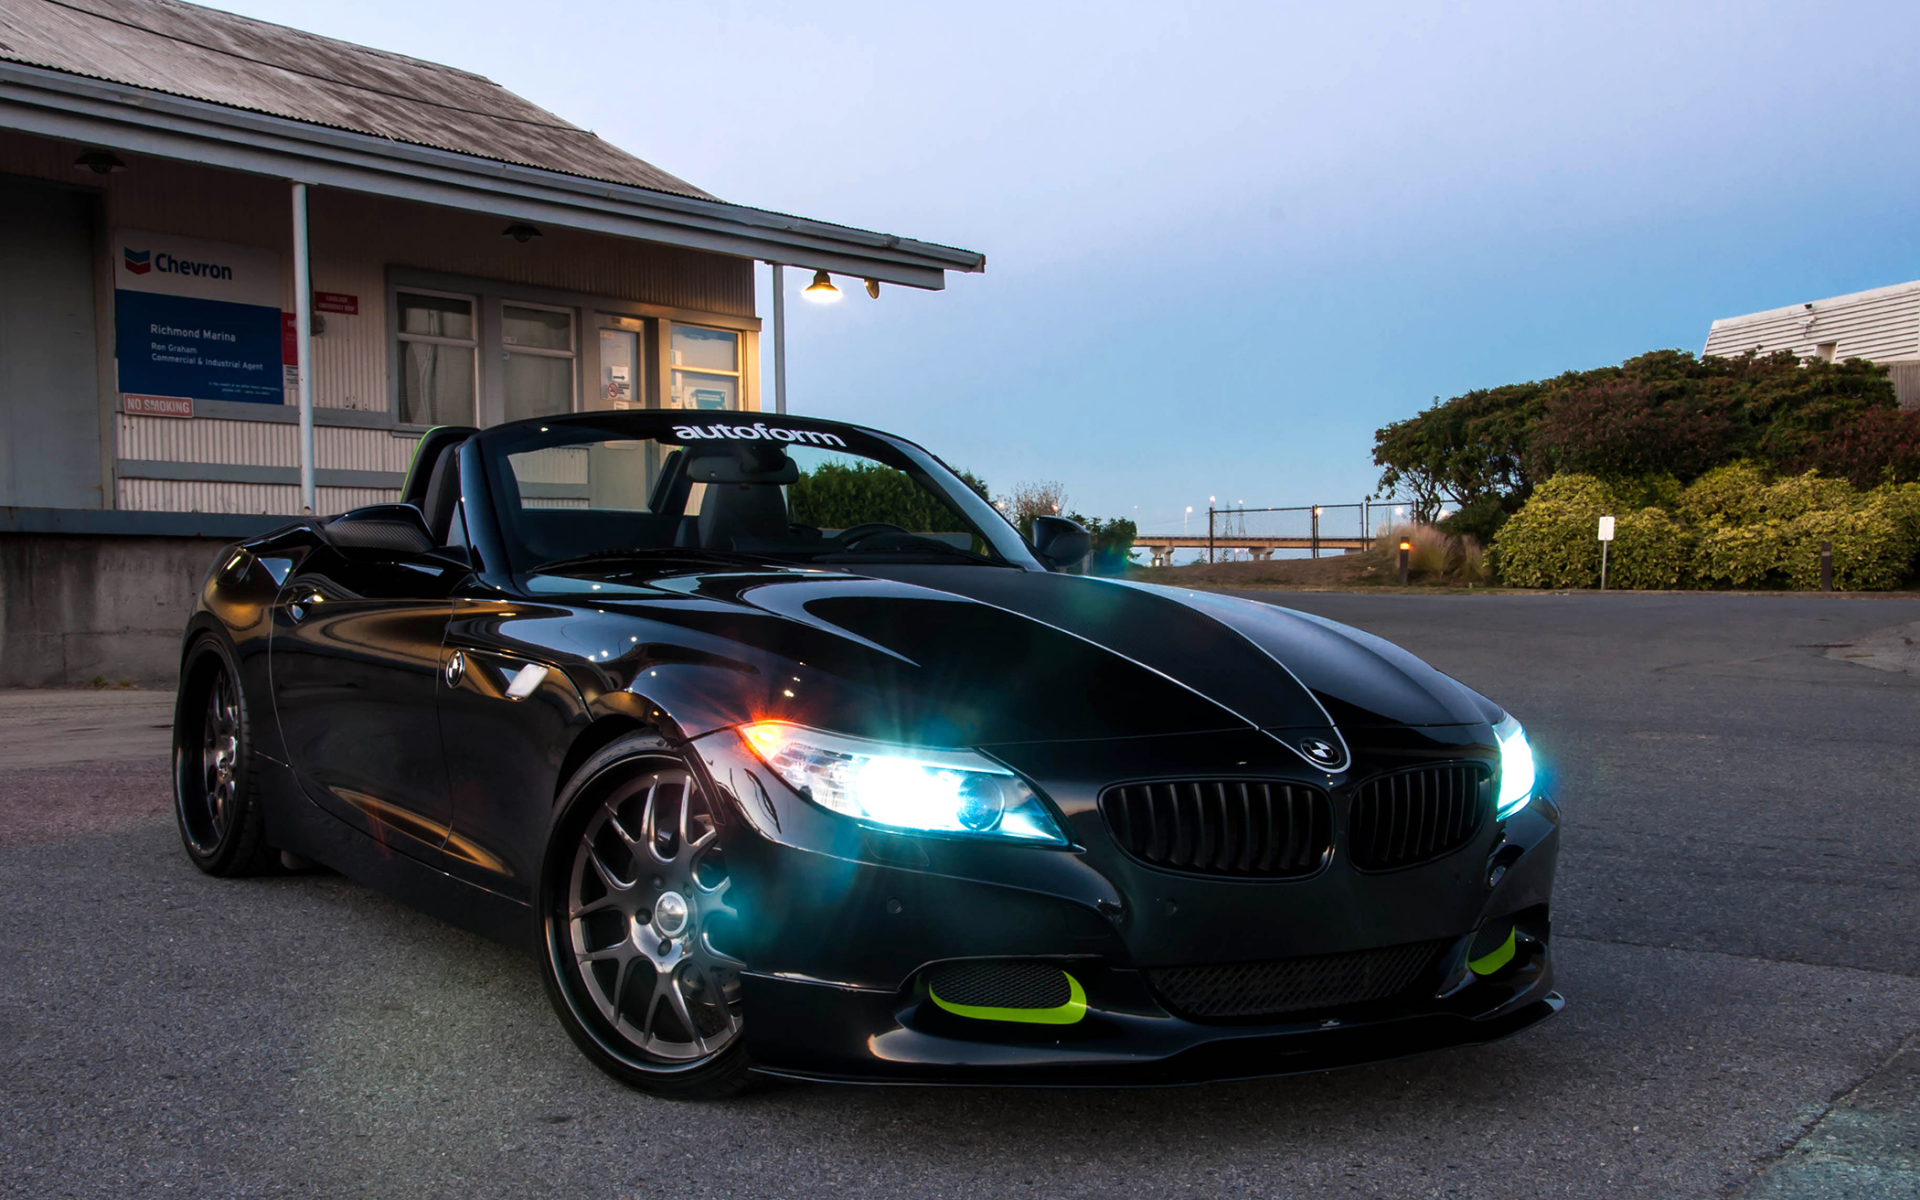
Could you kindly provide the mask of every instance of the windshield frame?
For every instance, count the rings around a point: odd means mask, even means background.
[[[507,463],[509,455],[600,440],[653,440],[673,447],[715,440],[774,440],[818,448],[829,448],[900,469],[902,460],[909,475],[935,492],[1002,560],[931,554],[924,558],[902,554],[848,552],[829,555],[820,565],[851,569],[893,561],[962,566],[1004,566],[1033,571],[1046,571],[1027,542],[1001,511],[972,489],[942,460],[916,444],[878,430],[809,418],[755,413],[693,413],[681,410],[601,410],[546,418],[534,418],[491,427],[472,438],[489,491],[489,503],[509,575],[526,575],[567,559],[539,562],[520,538],[508,496],[519,494]],[[710,555],[719,558],[805,563],[815,560],[800,556],[674,547],[633,550],[632,557]]]

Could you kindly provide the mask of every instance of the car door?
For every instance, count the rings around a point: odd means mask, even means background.
[[[436,708],[451,590],[468,571],[427,557],[373,558],[324,546],[307,556],[281,586],[269,643],[269,668],[276,711],[290,764],[311,800],[392,850],[439,866],[452,812]]]
[[[538,633],[566,626],[577,615],[566,607],[503,599],[475,587],[473,595],[456,595],[446,646],[448,667],[441,681],[440,721],[453,800],[452,829],[444,869],[460,878],[517,900],[529,901],[552,809],[559,772],[572,733],[589,719],[583,696],[561,666],[561,656],[539,644]]]

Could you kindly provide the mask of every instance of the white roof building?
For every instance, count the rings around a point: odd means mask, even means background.
[[[1910,282],[1713,321],[1702,355],[1732,357],[1748,353],[1767,354],[1785,350],[1803,358],[1842,361],[1856,357],[1887,365],[1902,408],[1920,407],[1920,281]]]

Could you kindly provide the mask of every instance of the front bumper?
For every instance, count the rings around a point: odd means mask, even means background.
[[[1253,770],[1298,770],[1283,755],[1263,764],[1257,735],[1211,735],[1172,746],[1048,747],[1018,765],[1057,804],[1078,845],[1069,851],[904,837],[861,829],[788,793],[728,731],[697,742],[713,784],[746,820],[725,847],[737,920],[708,930],[720,948],[741,959],[748,1049],[759,1071],[798,1078],[895,1083],[1108,1086],[1176,1084],[1316,1071],[1504,1038],[1556,1013],[1564,1002],[1553,990],[1549,901],[1558,845],[1558,810],[1542,798],[1506,822],[1488,822],[1472,843],[1432,863],[1383,875],[1351,870],[1338,843],[1332,862],[1311,878],[1280,881],[1210,879],[1146,868],[1120,854],[1095,810],[1099,781],[1163,771],[1168,759],[1228,761]],[[1388,998],[1265,1019],[1201,1020],[1182,1015],[1151,984],[1155,968],[1281,961],[1417,942],[1443,946],[1414,982]],[[1085,1015],[1069,1024],[1031,1024],[958,1016],[929,1001],[927,969],[970,958],[1044,962],[1068,972],[1085,990]],[[1489,968],[1486,947],[1509,927],[1515,931],[1512,956]],[[1355,746],[1360,771],[1391,765],[1393,754],[1366,756]],[[1457,752],[1457,746],[1411,747],[1403,732],[1393,737],[1400,751]],[[1329,777],[1324,783],[1339,797],[1347,779]]]
[[[1486,1043],[1512,1035],[1559,1012],[1565,1002],[1551,987],[1551,971],[1543,954],[1528,986],[1485,1015],[1467,1016],[1460,1010],[1470,1005],[1438,1003],[1397,1013],[1318,1018],[1281,1024],[1249,1025],[1199,1024],[1173,1016],[1157,1003],[1138,972],[1094,963],[1065,963],[1067,970],[1093,975],[1086,1018],[1070,1026],[1027,1026],[954,1017],[917,998],[762,975],[744,976],[749,1052],[761,1073],[801,1079],[874,1083],[1113,1087],[1172,1085],[1304,1073],[1394,1059],[1445,1048]]]

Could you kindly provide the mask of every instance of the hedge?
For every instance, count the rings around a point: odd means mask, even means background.
[[[1888,589],[1912,577],[1920,544],[1920,484],[1886,485],[1866,493],[1815,472],[1770,481],[1752,464],[1740,463],[1712,470],[1681,491],[1669,476],[1613,484],[1590,476],[1563,474],[1550,478],[1496,536],[1497,566],[1504,583],[1526,587],[1593,587],[1599,575],[1598,516],[1616,515],[1616,538],[1610,553],[1608,584],[1624,588],[1728,587],[1817,589],[1820,582],[1820,544],[1832,544],[1834,586],[1841,590]]]
[[[1516,586],[1563,588],[1598,587],[1600,580],[1601,552],[1597,537],[1599,516],[1616,514],[1615,540],[1608,553],[1608,584],[1625,588],[1670,588],[1684,586],[1691,580],[1692,547],[1689,532],[1662,509],[1650,506],[1618,514],[1619,498],[1607,484],[1590,476],[1566,474],[1552,477],[1537,489],[1534,497],[1501,528],[1495,539],[1497,568],[1503,581]]]

